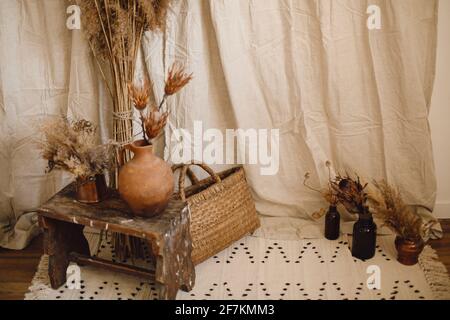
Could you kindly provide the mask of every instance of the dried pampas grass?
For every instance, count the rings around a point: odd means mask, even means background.
[[[144,31],[152,31],[163,30],[165,26],[167,11],[172,0],[69,0],[70,3],[78,5],[82,13],[81,17],[83,26],[83,30],[96,56],[107,60],[111,58],[111,54],[122,59],[134,59],[135,55],[131,54],[137,49]],[[130,49],[130,55],[123,55],[123,47]]]
[[[427,227],[423,222],[422,218],[413,212],[411,208],[403,201],[400,191],[396,188],[390,185],[385,181],[374,182],[374,184],[376,191],[371,193],[369,199],[374,214],[383,221],[385,226],[386,226],[399,236],[408,240],[415,241],[423,239],[425,235]]]
[[[97,128],[90,122],[85,120],[71,121],[65,117],[58,118],[44,121],[38,126],[43,135],[43,139],[37,142],[42,154],[43,158],[48,161],[48,172],[55,170],[63,170],[69,172],[78,179],[85,180],[102,173],[106,170],[110,170],[114,168],[115,162],[115,145],[112,143],[101,145],[97,145]]]

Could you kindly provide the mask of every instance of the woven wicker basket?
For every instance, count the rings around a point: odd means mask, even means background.
[[[178,165],[173,167],[174,171],[181,169],[179,180],[179,192],[176,196],[189,203],[191,214],[191,224],[190,228],[193,244],[192,260],[196,265],[217,254],[248,234],[253,232],[259,227],[260,223],[246,179],[244,170],[241,166],[217,174],[209,167],[204,164],[191,164],[203,168],[210,176],[209,178],[199,181],[188,165]],[[191,180],[192,186],[185,189],[186,176]]]

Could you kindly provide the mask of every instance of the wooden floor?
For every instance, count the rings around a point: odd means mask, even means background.
[[[22,300],[26,292],[35,273],[42,254],[42,245],[43,241],[42,236],[38,236],[30,245],[27,249],[20,251],[13,251],[0,248],[0,300]],[[431,245],[438,253],[442,262],[446,265],[447,269],[450,270],[450,220],[445,220],[441,222],[444,230],[444,239],[431,241]]]
[[[8,250],[0,248],[0,300],[22,300],[29,287],[34,275],[43,252],[43,236],[41,235],[33,240],[32,242],[25,250],[19,251]]]

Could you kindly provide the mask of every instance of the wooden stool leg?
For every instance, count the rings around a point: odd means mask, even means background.
[[[69,264],[68,256],[62,250],[54,248],[59,251],[54,254],[49,256],[49,262],[48,271],[51,287],[56,290],[66,283],[66,271]]]
[[[175,274],[172,273],[172,275],[167,277],[161,285],[160,289],[159,298],[161,300],[175,300],[179,289],[179,285]],[[165,264],[167,267],[167,264],[162,261],[158,261],[161,258],[157,258],[157,263]],[[166,274],[169,275],[169,273]],[[168,262],[170,261],[165,261]]]
[[[192,290],[195,284],[195,268],[191,258],[192,248],[192,242],[190,232],[189,225],[183,229],[182,239],[183,239],[181,246],[182,246],[181,252],[185,252],[181,256],[182,260],[180,286],[183,291],[188,292]]]
[[[165,258],[161,257],[157,257],[156,264],[157,262],[157,273],[159,268],[166,269],[164,279],[156,280],[161,286],[160,294],[159,295],[161,300],[175,300],[178,292],[180,288],[184,291],[191,291],[193,287],[195,279],[195,272],[192,267],[191,271],[185,266],[181,266],[176,259],[169,258],[166,256]]]
[[[186,208],[174,225],[174,227],[165,237],[164,247],[153,248],[152,250],[155,254],[156,258],[156,266],[155,279],[162,287],[160,294],[160,299],[167,300],[174,300],[180,288],[186,291],[191,291],[195,283],[195,270],[191,259],[192,243],[189,228],[189,213]]]
[[[44,229],[45,245],[45,253],[49,255],[49,276],[51,285],[53,289],[57,289],[66,283],[66,273],[69,262],[69,256],[70,252],[74,252],[86,255],[90,255],[89,247],[88,243],[83,234],[83,226],[68,223],[42,217],[40,219],[41,225]]]

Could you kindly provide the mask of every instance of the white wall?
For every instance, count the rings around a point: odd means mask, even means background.
[[[435,210],[435,215],[440,218],[450,218],[450,0],[440,0],[439,17],[438,53],[435,86],[432,101],[430,118],[438,186],[437,202]]]

